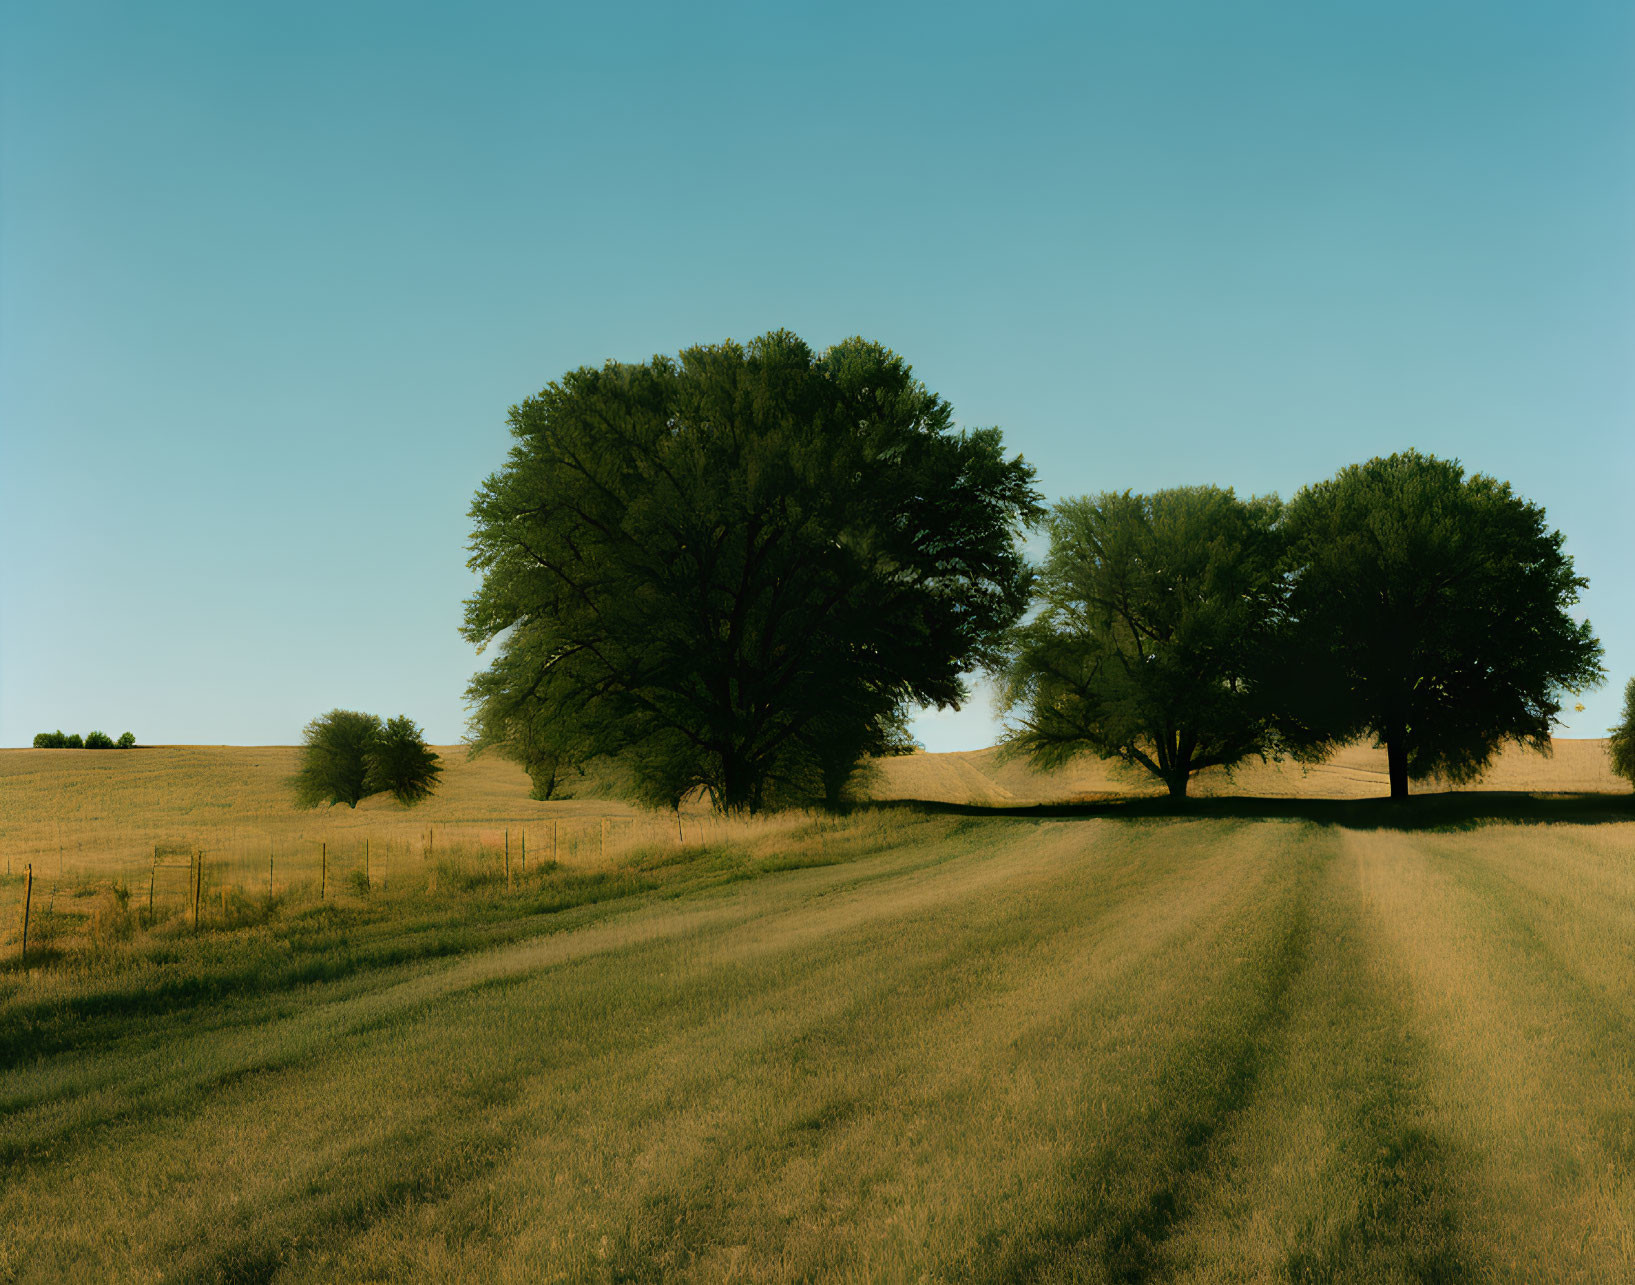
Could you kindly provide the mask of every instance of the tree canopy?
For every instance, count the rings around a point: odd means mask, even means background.
[[[1411,451],[1345,468],[1333,478],[1300,491],[1285,510],[1289,589],[1279,651],[1281,732],[1298,751],[1311,756],[1367,733],[1387,748],[1392,797],[1406,797],[1409,780],[1439,774],[1457,782],[1475,779],[1503,742],[1517,741],[1547,753],[1563,694],[1599,682],[1601,649],[1587,622],[1575,622],[1569,611],[1587,581],[1575,576],[1560,533],[1548,529],[1543,509],[1516,496],[1508,484],[1482,474],[1466,476],[1460,464]]]
[[[405,715],[388,719],[378,732],[367,756],[366,790],[370,793],[389,793],[402,804],[411,805],[429,797],[434,791],[441,773],[440,758],[425,744],[420,727]]]
[[[1028,590],[1018,531],[1040,513],[1032,468],[1004,455],[999,430],[953,431],[951,407],[913,378],[908,364],[878,344],[852,338],[819,354],[783,330],[748,343],[692,347],[674,358],[574,370],[510,411],[514,443],[507,466],[484,482],[473,504],[472,565],[483,581],[466,608],[465,636],[498,652],[470,686],[476,743],[504,748],[540,774],[599,758],[616,758],[635,798],[670,806],[698,787],[729,811],[838,796],[860,756],[894,744],[909,704],[956,705],[967,695],[961,672],[999,661],[1001,633],[1021,614]]]
[[[363,798],[387,791],[408,807],[433,793],[441,770],[439,757],[424,744],[419,727],[405,716],[394,718],[385,724],[374,714],[335,709],[311,721],[304,730],[300,766],[292,782],[298,806],[310,808],[343,802],[354,809]]]
[[[1008,743],[1040,767],[1054,767],[1085,751],[1141,767],[1164,782],[1173,797],[1184,796],[1190,776],[1209,766],[1230,766],[1267,748],[1268,724],[1254,697],[1251,673],[1271,622],[1278,591],[1277,501],[1238,498],[1230,491],[1204,485],[1149,494],[1113,493],[1061,502],[1049,517],[1050,552],[1036,582],[1040,613],[1015,631],[1003,692],[1009,706],[1022,711],[1022,722]]]

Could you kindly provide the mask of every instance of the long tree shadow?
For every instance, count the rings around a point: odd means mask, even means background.
[[[1539,793],[1492,791],[1451,791],[1411,796],[1404,801],[1386,798],[1336,799],[1236,796],[1213,796],[1174,801],[1166,797],[1113,797],[1062,803],[988,805],[909,800],[876,800],[855,805],[862,810],[910,809],[933,813],[980,817],[1168,819],[1225,818],[1249,820],[1293,819],[1352,829],[1393,830],[1470,829],[1492,824],[1602,824],[1635,822],[1635,794]]]

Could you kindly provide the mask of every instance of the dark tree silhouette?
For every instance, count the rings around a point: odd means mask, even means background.
[[[1503,742],[1516,741],[1548,753],[1563,694],[1599,682],[1601,649],[1587,622],[1575,622],[1569,613],[1586,581],[1575,576],[1560,534],[1547,528],[1543,509],[1516,496],[1508,484],[1478,473],[1467,477],[1460,465],[1411,451],[1357,465],[1298,493],[1286,509],[1290,586],[1287,621],[1280,639],[1281,731],[1301,755],[1320,756],[1338,744],[1371,733],[1387,750],[1392,798],[1406,798],[1409,780],[1440,773],[1457,782],[1477,778]]]

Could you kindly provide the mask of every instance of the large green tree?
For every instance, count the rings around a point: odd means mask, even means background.
[[[1457,782],[1475,779],[1507,740],[1548,752],[1563,695],[1599,681],[1601,649],[1587,622],[1574,621],[1570,611],[1586,581],[1575,575],[1560,534],[1548,527],[1543,509],[1515,495],[1509,484],[1481,474],[1466,475],[1460,464],[1409,451],[1343,469],[1336,477],[1299,491],[1286,509],[1290,591],[1280,653],[1282,732],[1300,752],[1314,756],[1366,733],[1387,749],[1391,797],[1407,797],[1409,780],[1439,774]]]
[[[998,429],[954,432],[950,405],[915,380],[906,362],[877,344],[852,338],[818,355],[787,331],[748,343],[694,347],[673,358],[574,370],[510,411],[514,443],[507,466],[484,483],[474,502],[473,566],[483,581],[466,608],[465,636],[498,652],[469,688],[477,744],[497,744],[547,776],[570,764],[611,758],[635,798],[668,806],[700,787],[727,811],[837,796],[860,757],[892,746],[909,704],[956,705],[967,695],[961,672],[999,660],[1002,631],[1019,616],[1027,597],[1019,528],[1039,515],[1031,467],[1004,454]]]
[[[1022,719],[1008,743],[1040,767],[1054,767],[1086,751],[1141,767],[1164,782],[1173,798],[1184,797],[1190,778],[1205,767],[1230,766],[1267,749],[1268,727],[1253,690],[1254,667],[1270,626],[1278,592],[1277,500],[1237,498],[1230,490],[1201,486],[1141,495],[1125,492],[1068,500],[1056,506],[1049,520],[1051,548],[1035,586],[1041,610],[1015,631],[1003,694]]]

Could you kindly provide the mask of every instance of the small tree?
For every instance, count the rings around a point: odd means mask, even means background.
[[[1239,500],[1229,489],[1194,487],[1141,495],[1113,493],[1058,504],[1049,521],[1052,548],[1035,587],[1043,608],[1034,620],[1016,629],[1003,693],[1008,705],[1024,709],[1023,723],[1008,743],[1040,767],[1054,767],[1086,751],[1139,766],[1164,782],[1173,798],[1184,797],[1191,775],[1210,766],[1230,766],[1253,754],[1265,754],[1269,731],[1254,698],[1250,666],[1270,627],[1277,591],[1276,499]]]
[[[1409,780],[1440,773],[1458,782],[1477,778],[1503,742],[1512,740],[1548,753],[1563,694],[1600,681],[1600,647],[1586,622],[1576,622],[1569,613],[1586,581],[1575,575],[1560,533],[1547,528],[1543,509],[1516,496],[1508,484],[1478,473],[1467,477],[1459,464],[1410,451],[1346,468],[1332,479],[1300,491],[1285,510],[1291,585],[1281,647],[1280,729],[1298,753],[1312,758],[1367,732],[1387,749],[1391,797],[1406,798]]]
[[[111,737],[100,731],[91,731],[84,737],[84,746],[88,749],[98,749],[115,748],[115,743]]]
[[[427,747],[418,726],[405,715],[388,720],[378,734],[368,756],[367,788],[369,793],[389,792],[402,804],[409,807],[434,793],[441,770],[439,756]]]
[[[133,733],[128,730],[122,733],[117,742],[118,748],[125,749],[131,748],[136,746],[136,740]]]
[[[68,735],[63,742],[63,747],[78,749],[84,748],[84,743],[80,735],[76,733]]]
[[[68,743],[68,737],[59,729],[53,732],[42,732],[35,735],[33,741],[33,748],[66,748]]]
[[[1627,780],[1635,787],[1635,678],[1631,678],[1626,686],[1621,724],[1609,729],[1608,747],[1613,772]]]
[[[343,802],[354,809],[363,798],[387,791],[407,807],[431,795],[441,771],[438,756],[425,746],[419,727],[404,715],[383,724],[376,715],[336,709],[314,720],[305,727],[301,766],[292,781],[298,806],[310,807]]]
[[[372,792],[368,785],[369,753],[381,731],[381,723],[377,716],[355,711],[335,709],[309,723],[304,730],[301,766],[293,781],[298,806],[312,808],[326,804],[344,803],[353,808]]]

